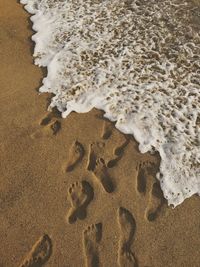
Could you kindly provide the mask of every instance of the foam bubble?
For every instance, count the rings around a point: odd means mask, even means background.
[[[116,127],[122,132],[133,135],[139,143],[139,148],[142,153],[149,151],[159,151],[161,158],[160,172],[158,175],[164,195],[169,204],[176,206],[186,198],[196,193],[200,194],[200,70],[200,38],[195,21],[198,8],[186,1],[174,0],[150,1],[110,0],[20,0],[32,15],[33,28],[36,32],[32,38],[36,43],[34,52],[35,64],[48,67],[48,75],[44,80],[39,92],[49,92],[54,93],[50,107],[57,107],[65,118],[71,111],[86,112],[95,107],[105,111],[105,116],[116,123]]]

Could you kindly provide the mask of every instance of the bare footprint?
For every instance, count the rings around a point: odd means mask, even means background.
[[[76,141],[75,141],[71,147],[69,153],[69,158],[67,164],[66,171],[69,172],[73,170],[82,159],[84,155],[85,152],[84,149],[83,145],[80,142]]]
[[[97,142],[95,142],[90,144],[89,149],[89,153],[88,164],[87,169],[90,171],[94,171],[96,164],[96,160],[99,158],[103,157],[105,148],[105,143],[101,141]]]
[[[100,158],[96,160],[95,169],[94,167],[93,173],[98,182],[100,182],[100,183],[105,191],[108,193],[110,193],[114,191],[114,186],[111,179],[110,175],[108,174],[108,170],[103,159],[101,158]]]
[[[59,131],[61,128],[61,122],[55,118],[58,118],[58,114],[55,114],[55,112],[52,112],[50,113],[45,117],[41,120],[40,125],[45,127],[43,129],[47,131],[50,130],[54,134],[52,135],[56,135]]]
[[[137,189],[139,193],[141,193],[145,194],[146,192],[147,180],[147,176],[145,168],[141,165],[143,164],[139,164],[137,168],[138,169],[137,182]]]
[[[107,140],[105,139],[109,139],[112,134],[112,133],[114,126],[111,122],[105,121],[103,123],[103,128],[101,138]]]
[[[151,191],[149,192],[150,196],[149,197],[149,202],[146,211],[146,217],[148,221],[152,221],[156,220],[160,213],[163,205],[164,203],[164,199],[162,191],[160,187],[160,184],[156,181],[157,182],[153,183]]]
[[[158,165],[153,162],[149,161],[144,161],[146,162],[140,162],[137,166],[137,190],[139,193],[143,193],[145,195],[150,189],[149,187],[150,183],[150,179],[148,179],[149,175],[155,177],[158,171]]]
[[[53,121],[53,122],[49,124],[51,130],[54,135],[55,135],[60,131],[61,127],[61,123],[57,120],[55,121]]]
[[[120,207],[118,211],[118,221],[120,228],[120,232],[121,234],[119,243],[118,260],[118,265],[121,267],[137,267],[137,262],[135,257],[132,251],[131,250],[131,246],[133,242],[134,237],[136,228],[136,223],[134,218],[130,212],[127,209]]]
[[[35,139],[36,138],[40,138],[46,136],[52,136],[52,134],[55,135],[60,131],[61,127],[61,123],[57,120],[52,120],[48,117],[44,119],[43,120],[40,124],[42,127],[43,125],[43,127],[32,134],[31,133],[31,138]]]
[[[48,260],[50,257],[52,253],[52,242],[50,238],[47,234],[44,234],[35,244],[32,248],[28,255],[26,257],[22,264],[21,263],[20,267],[40,267],[44,265]]]
[[[164,203],[164,199],[162,191],[160,187],[160,184],[154,178],[158,170],[157,166],[155,163],[146,161],[148,162],[142,162],[138,164],[137,171],[138,171],[137,178],[137,190],[147,201],[147,207],[145,211],[145,217],[148,221],[152,221],[156,220],[160,213]]]
[[[51,114],[49,114],[41,120],[40,125],[44,126],[48,125],[51,121],[52,117]]]
[[[102,224],[100,223],[96,224],[93,224],[89,226],[88,227],[83,233],[83,240],[84,250],[86,265],[88,267],[99,267],[99,260],[98,245],[101,240],[102,236]]]
[[[125,137],[125,141],[119,146],[115,148],[114,153],[116,156],[119,156],[124,153],[124,149],[126,148],[130,141],[130,137],[126,136]]]
[[[45,118],[44,116],[42,120],[41,118],[40,125],[45,126],[51,123],[51,122],[57,120],[55,119],[60,119],[61,117],[61,113],[55,108],[53,108],[52,111],[47,114],[46,114]]]
[[[110,168],[111,168],[115,166],[119,160],[121,160],[122,157],[124,153],[125,148],[126,148],[129,143],[130,139],[129,141],[129,138],[126,138],[125,142],[124,142],[119,146],[114,149],[114,154],[115,156],[113,160],[112,158],[109,162],[108,160],[107,167]]]
[[[70,224],[75,223],[77,219],[81,219],[81,220],[85,218],[87,213],[87,211],[86,213],[87,207],[93,198],[94,194],[93,189],[89,183],[85,181],[79,182],[77,181],[70,186],[68,192],[68,196],[71,203],[71,207],[67,215],[67,219]]]

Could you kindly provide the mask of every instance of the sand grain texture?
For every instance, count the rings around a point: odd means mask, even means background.
[[[93,110],[89,113],[81,114],[72,113],[65,119],[61,119],[57,112],[48,113],[46,109],[50,96],[46,94],[38,95],[37,90],[46,71],[34,66],[32,57],[33,43],[29,40],[32,34],[29,16],[19,3],[14,0],[0,0],[0,97],[1,101],[0,110],[1,117],[0,130],[0,152],[1,156],[0,167],[0,235],[1,239],[0,254],[0,267],[14,267],[19,266],[34,267],[45,266],[52,267],[105,266],[172,267],[198,267],[200,260],[200,197],[194,196],[175,209],[168,208],[155,178],[159,163],[158,155],[143,154],[139,153],[137,144],[131,136],[125,136],[115,129],[112,124],[104,119],[101,111]]]

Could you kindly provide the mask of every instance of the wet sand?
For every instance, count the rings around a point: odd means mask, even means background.
[[[183,204],[174,209],[168,207],[154,175],[159,167],[159,155],[143,154],[139,153],[137,144],[133,138],[122,134],[114,128],[113,124],[103,119],[103,112],[96,110],[83,114],[73,113],[63,120],[55,110],[51,113],[46,111],[51,96],[46,94],[38,95],[37,90],[46,71],[35,66],[32,59],[33,45],[30,38],[32,34],[29,16],[20,4],[13,0],[0,0],[0,85],[1,113],[0,136],[1,171],[0,180],[0,235],[1,239],[0,254],[0,267],[24,266],[29,267],[44,266],[55,267],[102,266],[109,267],[114,266],[165,267],[198,267],[200,260],[200,198],[196,196],[186,200]]]

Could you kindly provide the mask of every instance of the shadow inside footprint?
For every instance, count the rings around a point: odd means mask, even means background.
[[[47,234],[44,234],[35,244],[32,248],[28,255],[26,257],[24,261],[20,266],[21,267],[41,267],[47,262],[50,257],[52,253],[52,242],[50,238]]]
[[[147,180],[146,182],[147,176],[146,178],[146,173],[145,169],[140,166],[138,171],[137,180],[137,189],[139,193],[145,193],[146,191],[146,186]]]
[[[61,128],[61,123],[59,121],[55,121],[51,123],[53,124],[50,125],[50,127],[54,135],[56,135],[58,133]]]
[[[109,161],[108,160],[107,166],[108,168],[112,168],[116,165],[119,160],[121,160],[122,156],[121,154],[120,156],[118,156],[115,158]]]
[[[94,171],[96,163],[96,158],[97,158],[95,153],[92,151],[90,153],[89,160],[87,168],[87,170],[92,171]]]
[[[71,224],[75,223],[77,219],[84,220],[87,214],[87,207],[92,200],[94,196],[93,188],[92,188],[90,184],[86,181],[79,182],[77,181],[70,186],[68,192],[68,196],[71,203],[71,207],[68,213],[67,218],[69,223]]]
[[[48,125],[51,121],[51,117],[50,116],[46,116],[48,117],[43,118],[41,122],[40,121],[40,125],[44,126]]]
[[[103,128],[101,138],[105,140],[109,139],[111,137],[114,126],[114,124],[108,121],[104,121],[103,126]]]

